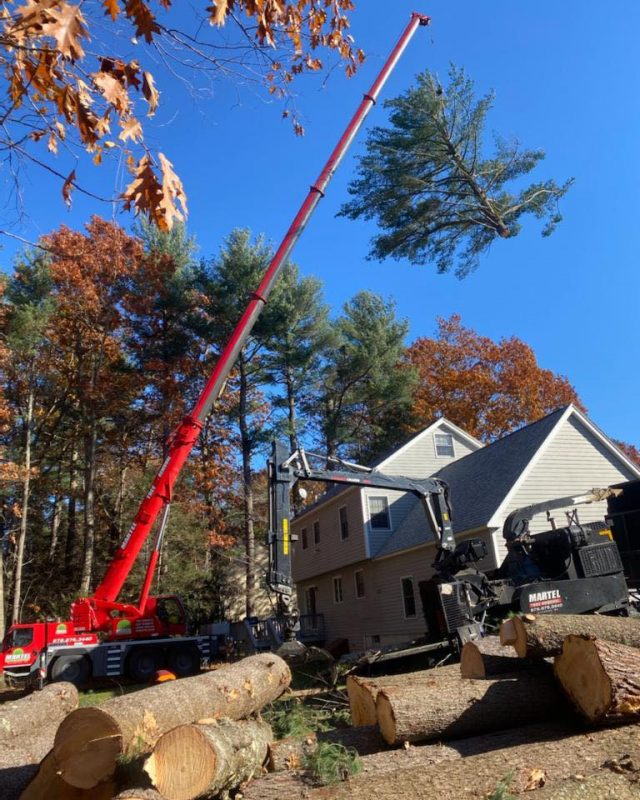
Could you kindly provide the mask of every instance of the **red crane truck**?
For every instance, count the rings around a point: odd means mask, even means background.
[[[40,685],[49,680],[67,680],[82,684],[92,677],[128,677],[141,682],[150,679],[158,668],[166,667],[179,676],[191,674],[210,658],[212,641],[210,636],[187,636],[187,621],[183,605],[177,596],[150,596],[149,592],[157,563],[175,483],[185,462],[196,442],[207,416],[221,393],[232,368],[268,298],[273,286],[344,155],[417,28],[430,24],[428,16],[414,13],[369,91],[364,96],[357,110],[299,210],[221,355],[192,412],[183,419],[170,439],[167,456],[155,477],[149,492],[142,502],[131,527],[115,554],[104,577],[91,596],[76,599],[71,606],[70,620],[65,621],[13,624],[3,642],[0,657],[0,667],[6,682],[16,685]],[[137,604],[125,603],[117,599],[143,546],[159,517],[144,581]]]

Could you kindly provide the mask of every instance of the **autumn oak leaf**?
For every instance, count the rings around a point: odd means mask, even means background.
[[[173,170],[171,164],[161,152],[159,156],[162,175],[161,182],[154,171],[150,155],[143,156],[133,168],[134,179],[126,189],[122,197],[125,209],[129,210],[133,208],[136,214],[141,213],[147,214],[160,230],[170,230],[175,220],[183,220],[186,214],[186,197],[181,182]],[[178,209],[176,203],[180,204],[182,211]]]
[[[143,131],[140,122],[134,117],[130,117],[127,119],[120,122],[122,130],[118,138],[124,142],[131,140],[134,142],[140,142],[143,137]]]
[[[89,39],[84,17],[79,7],[63,2],[56,8],[48,9],[46,13],[48,21],[42,25],[42,34],[55,38],[57,46],[62,55],[71,60],[81,59],[84,55],[84,51],[80,42],[81,38]]]
[[[130,111],[131,102],[127,92],[122,83],[111,74],[107,72],[100,71],[92,75],[94,82],[108,102],[111,103],[119,114],[126,114]]]
[[[153,77],[149,72],[145,71],[143,74],[142,93],[149,105],[148,116],[153,116],[157,108],[159,100],[159,92],[155,87],[155,83]]]
[[[105,8],[105,15],[109,15],[114,22],[121,12],[121,8],[118,4],[117,0],[102,0],[103,4]]]
[[[75,168],[69,175],[66,179],[63,185],[62,190],[62,194],[64,201],[70,209],[72,204],[71,197],[71,193],[75,183],[76,177],[76,173]]]

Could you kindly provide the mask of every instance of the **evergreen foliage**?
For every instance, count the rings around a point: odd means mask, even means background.
[[[480,257],[496,239],[516,236],[520,231],[522,218],[528,214],[544,221],[543,236],[549,236],[561,219],[557,206],[573,181],[557,184],[554,179],[538,180],[524,187],[523,180],[545,158],[542,150],[521,149],[519,143],[495,136],[493,153],[488,153],[486,119],[494,100],[493,92],[477,99],[473,82],[461,68],[451,65],[448,86],[443,88],[435,74],[426,71],[418,76],[416,86],[384,105],[391,109],[389,127],[375,127],[368,136],[366,154],[360,159],[358,175],[348,188],[352,198],[340,212],[352,219],[376,219],[380,232],[373,238],[371,258],[405,258],[417,264],[434,263],[439,273],[454,269],[460,278],[476,267]]]

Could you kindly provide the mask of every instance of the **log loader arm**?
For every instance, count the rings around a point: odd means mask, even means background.
[[[312,468],[309,463],[309,458],[320,458],[301,449],[290,454],[287,447],[279,442],[274,442],[268,464],[269,498],[269,525],[268,540],[269,562],[266,581],[268,586],[277,596],[276,614],[283,624],[285,642],[294,641],[294,627],[297,619],[291,611],[291,600],[293,592],[291,573],[291,547],[292,537],[289,523],[291,512],[290,499],[292,487],[299,481],[316,481],[336,485],[378,488],[411,493],[421,501],[430,527],[437,543],[437,551],[434,567],[440,571],[448,570],[454,557],[455,544],[451,522],[451,510],[448,485],[443,481],[435,478],[415,479],[403,476],[392,476],[372,471],[365,467],[334,459],[342,469],[333,470]]]

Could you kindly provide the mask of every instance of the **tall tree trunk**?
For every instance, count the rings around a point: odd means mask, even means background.
[[[90,590],[95,547],[95,493],[97,425],[94,411],[91,411],[89,419],[89,426],[85,442],[85,480],[84,503],[84,552],[80,591],[84,594],[88,594]]]
[[[72,567],[75,547],[77,539],[77,509],[76,505],[77,501],[78,481],[78,463],[79,455],[77,447],[75,443],[75,430],[74,433],[74,443],[72,449],[69,470],[69,489],[68,508],[67,531],[65,550],[64,565],[66,574],[70,574]]]
[[[297,415],[295,389],[292,372],[291,368],[287,368],[285,380],[286,388],[288,416],[288,426],[290,446],[290,452],[296,451],[298,447]]]
[[[51,530],[49,554],[50,564],[54,560],[58,543],[61,519],[63,498],[62,495],[57,494],[55,497],[53,504],[51,522]]]
[[[31,457],[31,445],[34,397],[31,389],[28,396],[26,414],[24,420],[25,431],[24,446],[24,476],[22,498],[22,514],[20,522],[20,527],[17,545],[13,592],[12,622],[18,622],[20,615],[22,574],[28,519],[30,491]]]
[[[239,407],[239,425],[241,441],[243,483],[244,503],[244,522],[246,569],[245,612],[247,617],[254,616],[256,603],[256,574],[255,551],[253,478],[251,468],[251,459],[253,444],[249,431],[248,416],[248,383],[244,358],[241,354],[238,363],[240,378]]]

